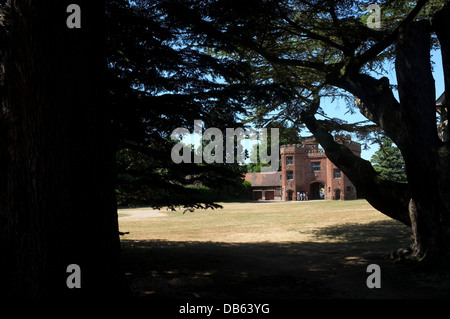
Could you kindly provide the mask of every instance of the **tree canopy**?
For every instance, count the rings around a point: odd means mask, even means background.
[[[114,111],[114,123],[116,128],[118,148],[117,153],[118,178],[117,193],[119,205],[144,205],[195,208],[218,207],[191,185],[201,185],[214,188],[235,186],[241,188],[243,168],[236,164],[174,163],[171,158],[171,150],[175,143],[171,138],[172,131],[180,126],[193,132],[195,120],[203,121],[205,129],[209,127],[226,128],[240,125],[238,115],[246,112],[242,107],[243,85],[232,85],[236,78],[244,82],[248,69],[245,64],[238,61],[218,59],[208,54],[193,43],[185,42],[183,30],[166,18],[167,14],[153,1],[128,1],[116,0],[108,2],[107,9],[109,84],[109,98]]]

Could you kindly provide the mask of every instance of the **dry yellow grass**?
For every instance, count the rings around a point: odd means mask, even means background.
[[[364,200],[354,201],[326,201],[290,202],[222,203],[224,209],[210,210],[197,210],[193,212],[177,212],[161,211],[157,212],[151,209],[127,209],[119,211],[119,223],[121,232],[131,232],[122,239],[143,240],[192,241],[211,242],[238,242],[242,243],[255,242],[324,241],[333,240],[330,236],[317,236],[320,229],[349,224],[366,224],[381,221],[391,221],[391,219],[378,212]]]

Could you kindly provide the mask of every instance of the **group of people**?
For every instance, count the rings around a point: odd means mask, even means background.
[[[297,192],[297,201],[307,201],[309,196],[308,192]]]

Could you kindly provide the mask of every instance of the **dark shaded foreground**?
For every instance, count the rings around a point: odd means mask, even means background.
[[[407,247],[411,242],[411,232],[408,228],[394,221],[384,221],[367,224],[347,224],[337,227],[323,228],[313,233],[320,240],[330,239],[330,242],[240,243],[206,242],[177,242],[161,240],[136,241],[130,240],[122,240],[125,271],[134,296],[142,298],[157,299],[328,299],[409,299],[448,298],[450,294],[450,275],[443,274],[417,273],[409,264],[390,258],[390,252],[400,247]],[[368,289],[366,282],[369,275],[366,268],[370,264],[378,264],[381,268],[381,288]]]

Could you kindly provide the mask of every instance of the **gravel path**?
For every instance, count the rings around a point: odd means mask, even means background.
[[[158,217],[162,217],[168,215],[164,211],[152,209],[153,208],[137,208],[135,209],[131,208],[127,208],[125,209],[120,209],[118,210],[119,218],[124,219],[145,219]]]

